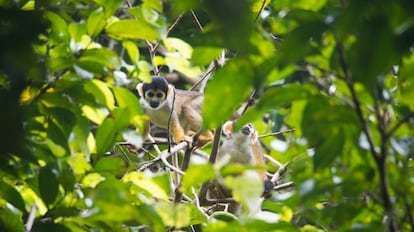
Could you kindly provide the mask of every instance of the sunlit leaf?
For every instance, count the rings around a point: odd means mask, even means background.
[[[115,100],[113,94],[110,89],[107,83],[103,82],[99,80],[91,80],[85,84],[85,90],[90,93],[95,97],[96,101],[106,107],[110,110],[114,109]]]
[[[210,47],[195,47],[193,52],[192,53],[191,60],[194,65],[204,65],[208,64],[219,57],[223,50],[222,48]]]
[[[130,59],[134,65],[138,67],[138,65],[140,54],[139,50],[137,46],[137,44],[130,40],[126,40],[122,42],[123,47],[125,48],[127,52]]]
[[[166,201],[168,201],[168,196],[166,193],[158,184],[147,177],[142,173],[138,172],[130,172],[123,177],[123,181],[127,183],[131,182],[136,185],[142,190],[140,191],[145,191],[152,195],[153,197]]]
[[[90,14],[87,22],[87,26],[88,34],[93,37],[94,36],[98,35],[104,28],[106,24],[106,19],[105,14],[102,8],[99,8]]]
[[[106,72],[104,71],[119,69],[121,65],[120,59],[119,58],[117,54],[113,51],[109,49],[105,48],[95,48],[93,49],[89,49],[84,51],[79,59],[78,65],[82,66],[81,67],[91,71],[102,72]]]
[[[112,23],[107,26],[105,30],[108,35],[109,36],[119,40],[126,39],[142,39],[146,40],[153,41],[159,37],[157,31],[147,24],[143,22],[135,20],[129,19],[123,19]]]

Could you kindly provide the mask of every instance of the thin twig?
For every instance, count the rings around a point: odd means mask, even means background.
[[[154,144],[153,146],[155,151],[156,151],[158,155],[161,154],[161,150],[159,148],[157,144]],[[155,143],[155,141],[153,137],[149,134],[147,135],[149,136],[147,136],[151,143]]]
[[[297,129],[294,128],[290,129],[283,131],[276,132],[262,135],[259,136],[259,138],[269,137],[270,136],[274,136],[282,134],[291,132],[296,130]]]
[[[193,10],[191,10],[191,14],[193,18],[196,23],[196,24],[200,30],[201,31],[203,31],[203,27],[198,19],[198,18]]]
[[[173,171],[178,174],[184,175],[184,172],[183,172],[177,168],[173,165],[170,164],[167,160],[165,156],[161,155],[160,158],[161,156],[161,161],[169,168]]]
[[[169,153],[171,149],[171,141],[170,136],[169,134],[171,130],[170,131],[170,127],[172,115],[174,111],[174,107],[175,103],[176,93],[175,88],[173,88],[173,97],[171,109],[168,116],[168,120],[167,123],[168,121],[167,127],[168,135],[167,137],[169,145],[168,149]],[[179,142],[181,141],[177,141],[175,142]],[[174,119],[177,120],[179,119]]]
[[[200,202],[200,201],[196,192],[194,188],[195,187],[191,187],[191,190],[194,197],[194,202],[198,210],[208,218],[210,217],[207,214],[205,209],[201,207]]]
[[[30,211],[26,224],[26,232],[30,232],[34,223],[35,216],[37,209],[36,205],[32,203]]]
[[[294,187],[294,183],[292,182],[287,182],[282,184],[281,184],[274,187],[273,190],[278,191],[293,187]]]

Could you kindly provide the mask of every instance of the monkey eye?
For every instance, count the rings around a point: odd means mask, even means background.
[[[164,94],[162,93],[157,93],[156,96],[158,98],[164,98]]]
[[[155,92],[149,91],[146,93],[146,97],[149,98],[155,97],[154,96],[155,94],[153,93]]]

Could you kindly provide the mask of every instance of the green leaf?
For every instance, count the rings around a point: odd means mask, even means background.
[[[74,113],[68,109],[60,107],[54,107],[47,109],[47,110],[53,118],[53,120],[60,129],[65,136],[68,137],[72,131],[73,128],[76,123],[76,119]]]
[[[287,35],[280,47],[280,52],[279,57],[281,63],[286,64],[293,63],[299,60],[304,58],[305,56],[313,54],[319,52],[314,48],[313,43],[318,42],[321,38],[322,34],[327,30],[327,26],[323,22],[318,16],[315,16],[315,19],[310,20],[303,23]],[[304,12],[305,16],[303,17],[308,17],[308,12]],[[301,49],[297,49],[298,44],[301,44]],[[291,52],[295,50],[297,52]]]
[[[85,85],[84,87],[87,92],[92,94],[95,98],[96,102],[97,102],[106,107],[110,110],[113,110],[115,106],[115,100],[113,94],[110,89],[107,83],[104,82],[99,80],[93,79],[95,80],[88,81]]]
[[[166,192],[155,181],[145,176],[145,174],[140,172],[134,171],[135,172],[130,172],[123,177],[123,182],[129,183],[130,182],[137,186],[139,189],[138,191],[142,193],[143,191],[148,193],[150,196],[164,201],[168,201],[168,196]]]
[[[125,171],[125,162],[119,157],[104,157],[100,159],[99,159],[94,168],[94,172],[95,171],[99,173],[107,173],[120,174]]]
[[[165,225],[179,228],[188,226],[196,224],[205,223],[207,220],[203,214],[197,209],[195,205],[191,204],[184,204],[172,205],[171,203],[163,202],[156,205],[156,209],[158,213],[164,221]]]
[[[140,39],[152,41],[156,40],[158,37],[158,32],[149,25],[143,22],[135,20],[129,19],[124,19],[117,21],[110,24],[105,28],[107,35],[113,38],[121,40],[126,39]]]
[[[162,219],[155,210],[153,206],[151,205],[142,204],[138,206],[137,206],[139,214],[138,220],[143,224],[148,226],[149,227],[155,232],[163,232],[165,231],[165,227],[164,223]]]
[[[132,116],[138,115],[142,113],[139,101],[137,97],[130,91],[124,88],[113,88],[114,95],[117,103],[118,107],[123,108],[128,108]]]
[[[214,74],[214,78],[207,84],[205,92],[204,106],[202,110],[204,128],[215,128],[225,121],[229,120],[231,116],[237,109],[243,101],[247,100],[248,97],[253,85],[253,73],[251,64],[247,59],[237,58],[236,59],[230,60],[224,67],[220,69]]]
[[[25,203],[19,192],[14,188],[5,182],[3,181],[1,182],[0,183],[0,197],[2,198],[11,204],[22,212],[25,213],[26,211],[25,207]]]
[[[66,192],[66,194],[69,192],[73,192],[76,182],[76,178],[72,170],[68,167],[64,169],[59,176],[59,183],[62,185]]]
[[[290,85],[286,85],[282,87],[278,88],[272,88],[265,91],[263,95],[259,98],[258,102],[241,117],[237,125],[244,125],[244,124],[255,120],[262,115],[276,109],[283,108],[291,105],[293,102],[305,99],[310,96],[308,89],[303,86],[295,84]]]
[[[237,176],[229,176],[225,177],[225,185],[232,190],[233,198],[242,204],[244,210],[243,213],[247,215],[250,213],[254,213],[260,211],[261,202],[261,198],[264,191],[264,185],[257,172],[251,171],[247,171],[242,174]]]
[[[108,17],[113,15],[116,12],[123,2],[122,0],[94,0],[95,2],[104,7],[105,11],[105,15]]]
[[[48,207],[52,205],[54,202],[57,196],[59,191],[58,172],[57,170],[49,166],[44,166],[46,167],[41,168],[39,174],[38,180],[39,188],[40,195],[43,201]]]
[[[162,12],[163,8],[162,3],[162,1],[147,0],[143,0],[145,6],[153,9],[159,12]]]
[[[342,151],[344,147],[345,139],[345,135],[342,129],[334,128],[330,128],[331,132],[329,137],[328,137],[320,144],[315,147],[315,152],[313,160],[314,169],[331,167],[331,163],[335,160],[335,158],[342,154]]]
[[[50,35],[53,42],[57,44],[64,43],[69,43],[70,38],[67,25],[64,19],[59,15],[53,12],[49,11],[48,10],[45,14],[46,19],[50,21],[51,25],[51,31]]]
[[[184,175],[181,188],[183,189],[183,192],[190,192],[191,194],[191,187],[197,187],[197,186],[214,178],[215,176],[215,171],[212,165],[210,164],[203,164],[199,165],[191,165],[186,171],[185,175]]]
[[[21,215],[17,215],[10,210],[6,208],[0,208],[0,231],[17,232],[21,232],[25,231],[24,226]]]
[[[194,66],[195,65],[206,65],[208,64],[219,57],[223,50],[222,48],[212,47],[195,47],[192,53],[191,59]]]
[[[76,42],[81,42],[83,36],[88,33],[87,26],[86,27],[85,23],[74,23],[74,22],[69,24],[68,29],[69,32],[72,40],[73,40]]]
[[[217,220],[227,222],[238,221],[238,218],[234,215],[230,213],[223,211],[216,211],[210,216],[213,218]]]
[[[128,110],[124,108],[117,108],[112,111],[112,117],[107,117],[103,122],[98,129],[96,133],[96,147],[97,151],[96,151],[98,155],[102,155],[110,149],[114,144],[117,135],[128,126],[130,121],[129,114]]]
[[[104,28],[106,24],[106,20],[107,18],[104,13],[103,8],[98,8],[90,14],[87,23],[87,28],[88,34],[92,37],[93,37],[99,34]]]
[[[202,2],[203,6],[202,7],[209,15],[211,17],[212,23],[211,27],[213,28],[212,32],[216,35],[220,35],[221,44],[230,49],[234,49],[238,51],[250,51],[252,46],[249,39],[253,31],[254,19],[251,10],[251,1],[245,0],[239,0],[236,5],[232,0],[211,0]]]
[[[98,155],[102,155],[106,152],[112,147],[116,137],[116,128],[115,121],[113,118],[107,117],[100,126],[97,130],[96,135],[96,147],[97,151],[96,151]]]
[[[96,48],[85,50],[82,54],[78,61],[78,65],[83,68],[90,71],[100,73],[104,73],[110,71],[119,69],[121,66],[121,62],[119,56],[113,51],[107,48]]]
[[[136,43],[130,40],[124,40],[122,43],[123,46],[126,50],[130,59],[135,66],[138,67],[138,65],[140,54],[139,50]]]
[[[36,220],[33,226],[32,231],[53,231],[66,232],[70,232],[71,230],[61,223],[57,223],[52,221],[42,220]]]
[[[393,29],[390,28],[388,20],[386,16],[380,15],[382,16],[376,16],[364,22],[360,22],[359,29],[359,35],[355,43],[348,52],[349,56],[348,62],[354,79],[370,86],[376,83],[377,75],[385,72],[389,72],[393,65],[397,63],[396,54],[396,42],[393,36]],[[372,40],[373,36],[375,36],[376,40]]]

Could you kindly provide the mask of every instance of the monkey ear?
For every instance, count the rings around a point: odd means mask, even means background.
[[[136,87],[137,90],[139,95],[141,96],[139,97],[143,97],[144,95],[143,87],[143,83],[138,83]]]
[[[233,121],[227,121],[223,124],[222,129],[223,133],[228,137],[230,137],[233,130]]]
[[[166,97],[169,96],[171,96],[169,95],[174,93],[174,85],[173,87],[170,83],[168,86]]]

